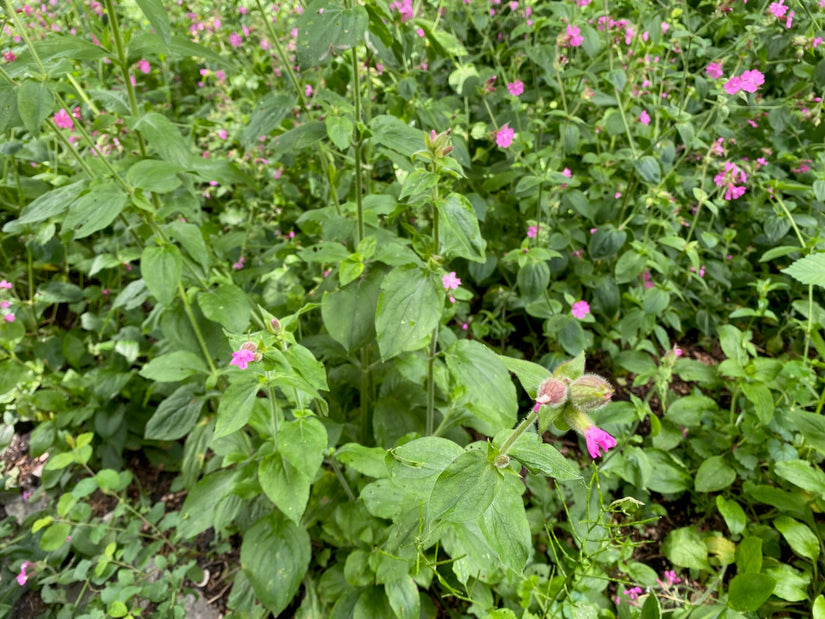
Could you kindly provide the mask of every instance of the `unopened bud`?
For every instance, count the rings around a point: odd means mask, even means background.
[[[281,325],[280,321],[276,318],[272,318],[269,322],[270,328],[274,334],[281,330]]]
[[[496,456],[493,463],[497,468],[502,469],[506,468],[510,463],[510,458],[505,454],[501,454]]]
[[[570,400],[574,407],[582,411],[594,411],[603,407],[609,403],[614,392],[613,387],[603,378],[594,374],[585,374],[571,384],[569,390],[569,394]]]
[[[551,377],[542,382],[539,386],[536,397],[536,402],[554,408],[561,406],[567,401],[568,395],[568,386],[563,380]]]
[[[262,356],[258,350],[258,346],[253,342],[245,342],[240,346],[240,350],[245,350],[254,353],[254,361],[256,362],[261,360]]]

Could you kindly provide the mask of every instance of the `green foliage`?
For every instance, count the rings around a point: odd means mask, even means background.
[[[0,613],[15,617],[36,596],[51,617],[185,617],[187,595],[220,591],[229,617],[618,617],[628,619],[825,615],[823,581],[825,297],[825,167],[821,100],[825,71],[817,11],[775,4],[603,5],[587,2],[494,4],[374,2],[250,3],[68,3],[26,7],[4,0],[0,79],[0,388],[4,505]]]

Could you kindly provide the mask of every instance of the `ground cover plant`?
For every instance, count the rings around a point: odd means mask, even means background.
[[[279,3],[142,0],[26,3],[3,0],[0,73],[0,387],[3,478],[0,559],[0,609],[10,617],[459,617],[678,618],[825,617],[825,472],[825,339],[825,159],[821,96],[825,86],[825,3],[689,0],[681,2],[321,0]]]

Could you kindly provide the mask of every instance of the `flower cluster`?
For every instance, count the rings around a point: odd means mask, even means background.
[[[232,360],[229,365],[234,365],[243,370],[247,369],[249,363],[258,361],[261,359],[261,355],[257,350],[257,345],[251,342],[247,342],[242,345],[239,350],[232,353]]]
[[[744,184],[747,180],[747,175],[735,164],[731,162],[725,162],[723,171],[721,171],[714,177],[714,181],[717,186],[721,187],[723,186],[727,188],[724,198],[729,201],[741,197],[747,189],[743,186],[737,186],[736,182]]]
[[[737,93],[741,90],[745,92],[754,93],[765,81],[764,76],[759,70],[750,70],[745,72],[740,76],[736,76],[732,77],[725,83],[724,88],[728,94],[733,95]]]
[[[446,291],[457,290],[461,283],[461,279],[457,277],[455,271],[445,274],[442,278],[442,285]],[[455,303],[455,299],[450,293],[449,297],[450,303]]]
[[[4,299],[0,303],[0,307],[3,311],[3,319],[7,322],[14,322],[16,319],[15,314],[9,311],[11,306],[11,301]],[[0,283],[0,291],[7,290],[11,290],[13,286],[12,283],[8,282],[7,280],[3,279]]]

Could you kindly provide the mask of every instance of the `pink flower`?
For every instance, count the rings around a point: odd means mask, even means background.
[[[739,92],[742,88],[742,80],[738,77],[731,77],[724,85],[724,89],[728,94],[733,95]]]
[[[683,355],[683,350],[679,347],[677,346],[673,348],[673,352],[676,357],[679,357]]]
[[[566,35],[564,39],[564,44],[573,47],[577,47],[581,46],[583,42],[583,38],[580,33],[580,29],[574,25],[568,24],[566,30]]]
[[[65,109],[62,109],[54,115],[53,119],[56,125],[60,128],[69,129],[73,129],[73,121],[71,116],[67,113]]]
[[[245,261],[245,257],[241,256],[237,263],[233,263],[232,268],[235,270],[241,270],[244,266]]]
[[[20,573],[16,577],[17,582],[19,586],[24,586],[27,582],[28,577],[27,570],[32,565],[29,561],[25,561],[21,564]]]
[[[527,230],[527,236],[530,238],[534,238],[537,236],[538,230],[538,226],[529,226]]]
[[[421,37],[419,38],[424,38],[426,34],[423,28],[418,28],[416,31],[417,36]]]
[[[588,451],[592,458],[597,458],[601,456],[600,447],[606,456],[609,449],[616,446],[616,439],[596,426],[592,426],[586,430],[585,435],[586,443]],[[626,590],[625,595],[629,595]],[[641,588],[638,592],[641,593]]]
[[[467,322],[463,322],[461,325],[461,329],[466,331],[467,329],[468,331],[468,324]]]
[[[791,27],[793,22],[793,18],[795,14],[796,13],[792,10],[791,10],[788,15],[786,19],[786,26],[785,24],[786,29],[792,28]]]
[[[778,18],[784,17],[788,9],[788,7],[784,5],[784,0],[779,0],[779,2],[774,2],[770,4],[769,8],[769,12],[774,16]]]
[[[0,289],[11,289],[13,286],[13,284],[4,279],[0,282]]]
[[[242,37],[238,34],[233,32],[229,37],[228,41],[231,46],[235,48],[242,46],[243,42]]]
[[[228,135],[227,131],[224,129],[219,129],[217,132],[218,137],[223,140],[227,140]]]
[[[570,169],[566,167],[562,170],[561,174],[567,177],[568,178],[572,178],[572,173]]]
[[[509,92],[512,96],[519,96],[523,93],[524,89],[524,84],[519,80],[515,80],[515,81],[507,84],[507,88]]]
[[[14,314],[9,313],[9,314],[4,315],[4,319],[5,321],[10,323],[15,322],[16,318]]]
[[[0,309],[7,309],[10,307],[11,303],[10,301],[3,301],[1,302],[0,303]]]
[[[11,51],[7,51],[9,52],[4,52],[2,55],[4,59],[8,62],[12,62],[16,59],[16,55]]]
[[[503,148],[507,148],[511,145],[514,138],[515,133],[513,129],[508,126],[508,124],[504,124],[499,130],[496,135],[496,142],[499,147]]]
[[[248,367],[248,363],[255,361],[255,354],[253,351],[246,348],[241,348],[241,349],[232,353],[233,358],[230,364],[238,367],[239,369],[244,370]]]
[[[451,272],[442,277],[442,283],[446,291],[447,290],[454,290],[458,288],[461,284],[461,280],[457,277],[455,272]]]
[[[579,300],[572,305],[572,315],[578,319],[584,319],[590,312],[590,307],[588,303],[583,300]]]
[[[643,110],[640,115],[639,119],[642,124],[646,126],[650,124],[651,119],[647,111]]]
[[[742,81],[742,89],[747,92],[753,93],[765,82],[764,76],[759,70],[750,70],[743,73],[741,77]]]
[[[137,64],[138,68],[142,73],[146,74],[150,73],[151,69],[150,63],[145,59],[141,59]]]
[[[706,74],[713,79],[717,79],[722,77],[723,73],[721,64],[713,62],[708,64],[705,70]]]
[[[311,85],[307,84],[305,88],[305,95],[306,97],[310,97],[314,94],[314,90]]]

